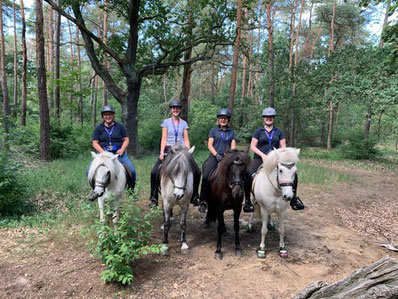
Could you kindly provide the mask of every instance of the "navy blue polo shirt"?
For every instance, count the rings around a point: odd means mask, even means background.
[[[127,131],[123,125],[117,122],[115,122],[113,126],[109,127],[105,127],[104,123],[101,124],[96,127],[93,134],[92,140],[99,140],[99,145],[103,148],[111,143],[110,142],[114,145],[121,147],[123,143],[123,138],[128,137]],[[110,138],[108,134],[108,133],[105,129],[105,128],[111,133]],[[113,127],[113,132],[112,130]]]
[[[257,139],[258,141],[257,148],[262,152],[267,155],[274,148],[279,148],[280,144],[279,145],[280,140],[285,139],[285,136],[282,130],[278,128],[274,127],[272,131],[270,132],[266,131],[264,127],[259,127],[254,133],[252,137]],[[254,154],[254,158],[261,158],[258,154]],[[271,145],[269,142],[269,137],[271,138]],[[267,132],[269,136],[270,137],[267,136]]]
[[[229,150],[231,147],[231,143],[235,138],[235,134],[233,130],[229,128],[228,128],[224,130],[219,126],[218,126],[211,128],[208,137],[214,139],[213,146],[217,153],[223,155],[225,151]],[[212,156],[211,152],[209,156]]]

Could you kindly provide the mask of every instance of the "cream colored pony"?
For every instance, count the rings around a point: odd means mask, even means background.
[[[92,152],[91,153],[94,159],[91,164],[88,174],[88,180],[91,185],[94,186],[94,193],[98,198],[98,202],[100,213],[100,221],[105,222],[104,206],[105,200],[113,200],[114,213],[112,218],[113,222],[117,222],[119,215],[119,203],[125,191],[126,181],[126,174],[125,169],[121,163],[117,159],[119,155],[106,151],[99,154]]]
[[[268,231],[268,225],[271,213],[277,213],[278,219],[280,240],[279,245],[279,255],[284,258],[288,258],[288,253],[285,247],[284,236],[285,231],[284,220],[287,210],[293,197],[293,183],[297,170],[296,164],[299,160],[298,156],[301,149],[289,148],[280,148],[270,152],[262,168],[256,176],[253,186],[252,200],[255,209],[254,216],[261,219],[262,223],[261,234],[261,243],[256,255],[260,258],[265,258],[266,254],[265,247],[265,238]],[[253,213],[249,222],[249,227],[251,227],[253,222]]]

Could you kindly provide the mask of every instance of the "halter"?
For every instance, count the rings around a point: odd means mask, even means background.
[[[292,187],[294,186],[293,183],[294,182],[290,180],[282,181],[279,180],[279,164],[277,166],[277,178],[278,188],[281,189],[281,187],[291,186]],[[295,163],[290,164],[286,164],[280,163],[283,166],[289,169],[293,168],[295,165]]]

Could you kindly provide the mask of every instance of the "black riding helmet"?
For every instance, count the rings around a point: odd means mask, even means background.
[[[222,108],[218,110],[217,114],[217,118],[221,116],[228,116],[226,117],[231,118],[231,111],[227,108]]]
[[[111,112],[111,113],[115,114],[115,112],[112,106],[108,105],[104,106],[101,110],[101,115],[102,117],[103,113],[107,112]]]
[[[169,108],[176,107],[177,107],[181,108],[182,106],[182,105],[181,101],[177,99],[173,99],[169,104]]]

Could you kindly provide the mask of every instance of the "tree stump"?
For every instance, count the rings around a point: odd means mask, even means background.
[[[365,266],[355,271],[347,277],[330,285],[322,281],[317,281],[311,284],[294,297],[294,299],[304,299],[309,298],[313,299],[318,298],[360,298],[364,299],[379,298],[398,298],[398,261],[387,256],[371,265]]]

